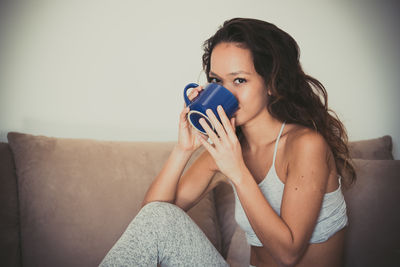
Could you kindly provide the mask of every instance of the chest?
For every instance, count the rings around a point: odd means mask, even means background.
[[[247,167],[254,178],[257,184],[264,180],[268,172],[271,168],[273,164],[274,145],[256,153],[244,153],[243,155],[244,161]],[[278,175],[282,180],[282,182],[285,182],[286,172],[286,167],[287,165],[283,153],[278,149],[276,156],[275,163],[275,169]]]
[[[264,179],[272,165],[273,159],[273,148],[267,148],[255,153],[247,153],[243,155],[243,158],[246,165],[254,179],[257,183],[258,184]]]
[[[244,159],[246,165],[258,185],[263,179],[264,179],[272,164],[272,156],[271,159],[266,158],[262,159],[258,158],[250,158],[250,157]]]

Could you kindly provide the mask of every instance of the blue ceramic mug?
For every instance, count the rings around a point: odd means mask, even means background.
[[[187,95],[187,89],[198,87],[198,84],[194,83],[189,83],[184,89],[184,99],[186,103],[190,110],[187,115],[190,123],[193,127],[202,133],[206,135],[206,132],[198,121],[203,117],[210,127],[212,129],[215,131],[215,129],[207,115],[206,112],[207,109],[211,109],[221,123],[221,120],[219,116],[216,108],[220,105],[222,106],[226,114],[229,119],[231,118],[238,108],[238,101],[234,95],[227,89],[221,85],[214,83],[210,83],[201,91],[197,97],[190,101]]]

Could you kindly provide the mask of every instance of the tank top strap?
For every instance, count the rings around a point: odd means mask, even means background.
[[[276,140],[275,145],[273,157],[273,161],[272,165],[275,166],[276,155],[279,141],[285,125],[285,122],[283,122],[278,136]]]

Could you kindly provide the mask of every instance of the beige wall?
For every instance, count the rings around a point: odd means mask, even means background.
[[[182,89],[186,83],[198,80],[201,69],[201,45],[217,28],[224,20],[237,16],[258,18],[272,22],[288,32],[298,41],[302,52],[301,58],[305,71],[320,80],[328,90],[330,107],[336,111],[347,127],[350,140],[368,139],[388,134],[393,136],[395,157],[399,160],[400,128],[398,116],[400,109],[397,103],[400,98],[400,62],[398,26],[398,5],[393,1],[227,1],[204,0],[200,1],[47,1],[11,1],[12,5],[1,2],[0,28],[0,138],[4,141],[8,131],[18,131],[52,136],[120,140],[176,140],[178,116],[183,104]]]

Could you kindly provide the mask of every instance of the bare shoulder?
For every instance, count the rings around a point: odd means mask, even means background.
[[[287,173],[286,184],[287,188],[296,191],[296,188],[302,188],[303,192],[314,189],[318,192],[322,194],[326,192],[329,179],[334,174],[332,171],[331,152],[328,144],[322,135],[316,131],[302,126],[294,125],[291,131],[288,132],[285,149],[285,153],[287,157]]]
[[[292,158],[305,157],[324,156],[324,160],[328,156],[330,149],[328,144],[325,139],[321,134],[314,130],[305,127],[300,125],[293,125],[292,129],[288,133],[286,144],[286,146],[289,151],[288,155],[294,157]]]
[[[288,133],[285,147],[285,151],[287,163],[287,174],[295,172],[296,173],[302,172],[306,170],[311,170],[320,173],[321,177],[325,177],[325,173],[334,175],[335,165],[330,148],[324,137],[316,131],[300,125],[293,125],[292,129]]]

